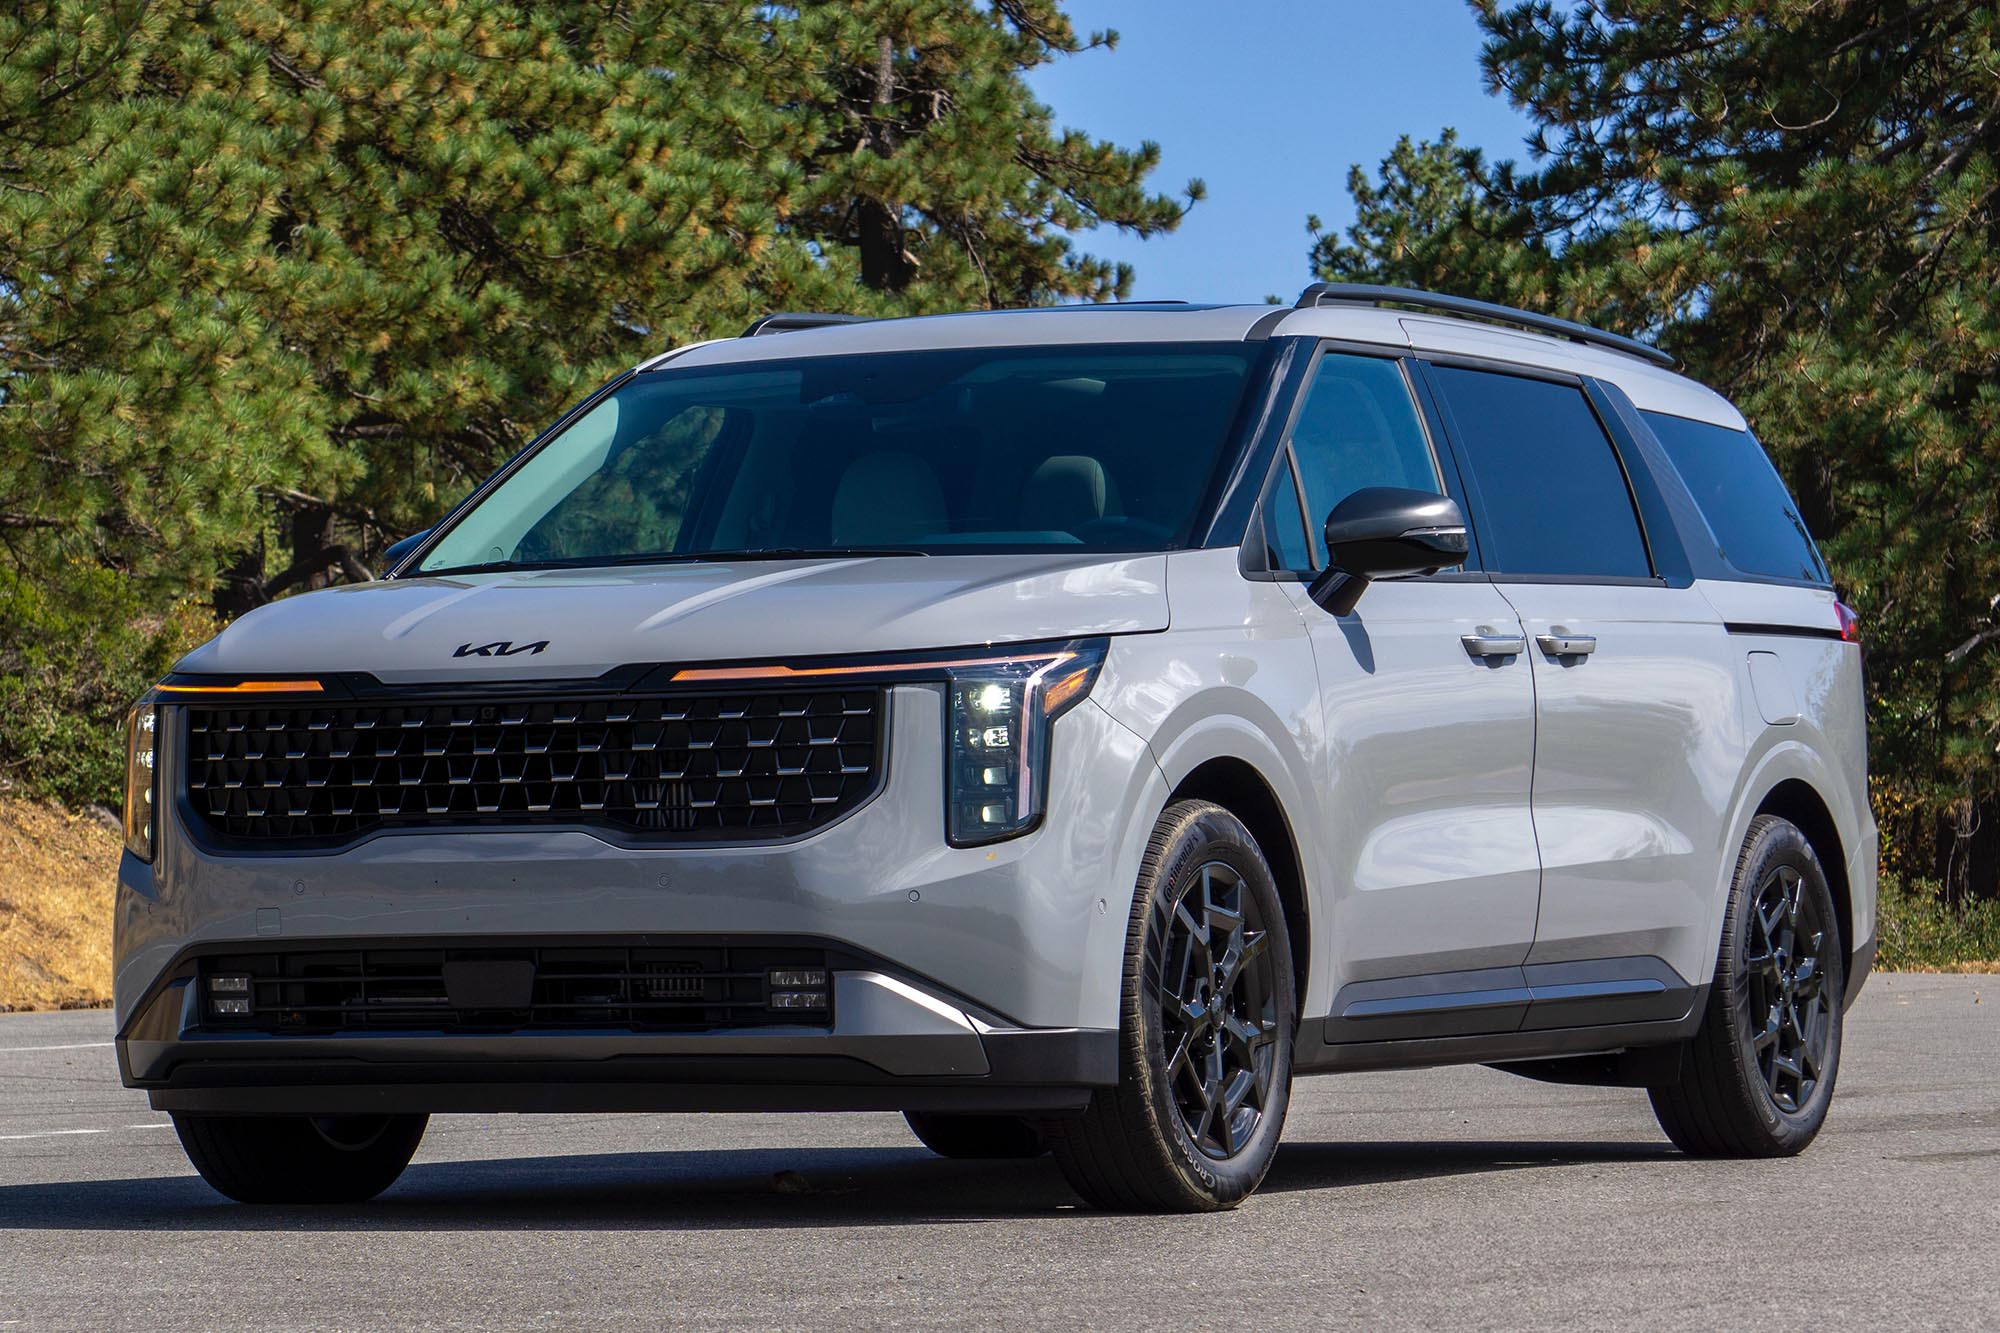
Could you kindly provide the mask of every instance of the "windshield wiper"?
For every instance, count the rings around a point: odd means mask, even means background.
[[[924,556],[929,553],[911,547],[847,548],[768,547],[694,552],[661,552],[616,556],[600,556],[524,561],[501,560],[437,569],[412,571],[410,577],[446,577],[485,573],[598,568],[658,564],[710,563],[790,560]]]
[[[913,547],[832,547],[818,548],[796,547],[768,547],[691,553],[677,558],[714,562],[760,560],[863,558],[909,556],[925,556],[929,553]]]

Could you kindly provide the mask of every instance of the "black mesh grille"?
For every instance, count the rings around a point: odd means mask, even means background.
[[[291,950],[212,956],[202,960],[197,984],[202,988],[202,1027],[214,1030],[304,1033],[362,1030],[507,1031],[546,1029],[689,1030],[751,1026],[831,1026],[831,975],[824,950],[792,947],[703,946],[699,947],[580,947]],[[806,977],[825,1002],[808,1009],[772,1007],[772,969],[793,995]],[[249,978],[249,992],[214,990],[217,978]],[[249,999],[248,1012],[223,1012],[222,1003],[238,997]]]
[[[663,838],[695,841],[788,837],[813,830],[856,806],[873,791],[879,770],[881,694],[876,688],[795,692],[401,700],[386,702],[189,708],[185,788],[194,816],[218,836],[265,845],[336,843],[382,827],[587,823]]]

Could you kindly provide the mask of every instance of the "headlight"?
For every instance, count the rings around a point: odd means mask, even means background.
[[[157,710],[153,703],[143,702],[131,708],[126,720],[127,765],[123,819],[126,849],[139,859],[150,861],[154,852],[155,799],[157,784],[155,763]]]
[[[951,667],[947,686],[947,835],[953,846],[978,845],[1022,834],[1037,824],[1046,806],[1050,739],[1053,720],[1088,694],[1106,654],[1105,640],[1082,640],[1054,649]]]

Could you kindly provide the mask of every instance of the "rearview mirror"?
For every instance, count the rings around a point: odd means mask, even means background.
[[[1350,613],[1372,579],[1438,571],[1464,562],[1470,547],[1463,514],[1451,497],[1404,488],[1372,487],[1356,491],[1340,502],[1327,517],[1324,532],[1330,564],[1308,587],[1308,596],[1333,615]]]

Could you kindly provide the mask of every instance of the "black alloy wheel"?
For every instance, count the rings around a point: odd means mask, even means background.
[[[1270,930],[1239,874],[1221,860],[1202,864],[1171,906],[1164,904],[1157,918],[1163,931],[1157,989],[1169,1091],[1190,1141],[1211,1159],[1228,1160],[1250,1141],[1271,1102],[1278,1028]]]
[[[1752,1025],[1750,1040],[1757,1064],[1775,1106],[1794,1115],[1808,1105],[1825,1072],[1832,1021],[1823,954],[1834,933],[1821,917],[1819,895],[1807,895],[1805,878],[1796,866],[1781,864],[1772,868],[1761,883],[1751,914],[1749,947],[1743,958],[1750,992],[1747,1016]]]

